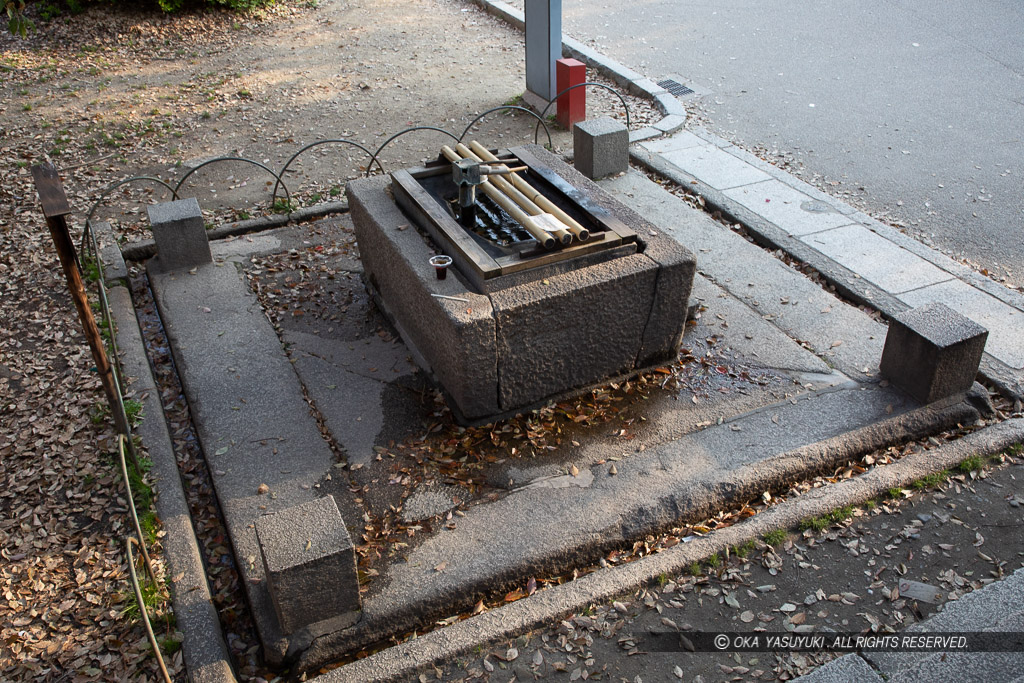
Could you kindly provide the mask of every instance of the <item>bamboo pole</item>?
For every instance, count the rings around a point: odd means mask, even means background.
[[[513,200],[525,211],[532,216],[542,216],[545,212],[501,175],[489,175],[487,181],[494,183],[495,187]],[[561,222],[556,220],[550,222],[556,227],[542,226],[547,230],[563,245],[569,244],[572,240],[572,233],[561,226]],[[456,147],[456,152],[467,158],[480,162],[485,163],[482,159],[463,144],[459,143]],[[507,166],[499,160],[498,165]]]
[[[509,175],[509,179],[516,188],[545,211],[554,215],[563,222],[578,240],[585,241],[589,239],[591,232],[541,194],[520,176],[514,172]],[[477,141],[470,141],[469,148],[488,163],[503,163],[485,147]]]
[[[501,192],[493,185],[486,181],[480,185],[480,189],[503,208],[512,218],[518,222],[545,248],[551,249],[555,243],[555,238],[545,230],[537,226],[532,218]],[[446,145],[441,148],[442,153],[450,161],[455,162],[464,158]]]

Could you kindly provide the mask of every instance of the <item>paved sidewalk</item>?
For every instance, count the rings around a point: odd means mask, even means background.
[[[798,679],[807,683],[872,683],[886,681],[893,683],[929,683],[940,680],[975,681],[1024,681],[1024,652],[951,653],[947,652],[916,653],[866,652],[862,654],[849,654],[833,661]],[[1024,624],[1024,611],[1021,607],[1024,596],[1024,569],[1019,569],[1008,577],[969,594],[957,601],[948,603],[945,610],[926,620],[906,628],[906,633],[1019,632]]]
[[[942,302],[984,326],[990,332],[982,371],[989,379],[1019,398],[1024,395],[1024,295],[1006,288],[729,143],[702,130],[682,130],[669,137],[639,142],[632,150],[633,159],[701,195],[713,207],[748,228],[758,241],[784,250],[820,271],[847,296],[890,315],[933,302]]]

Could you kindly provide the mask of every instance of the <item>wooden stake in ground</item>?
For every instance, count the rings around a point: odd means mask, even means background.
[[[51,164],[33,166],[32,171],[41,206],[67,282],[68,288],[75,305],[113,415],[117,430],[123,434],[130,434],[126,417],[122,409],[112,367],[107,357],[104,344],[88,301],[88,297],[79,272],[74,246],[69,233],[66,217],[71,211],[57,171]]]

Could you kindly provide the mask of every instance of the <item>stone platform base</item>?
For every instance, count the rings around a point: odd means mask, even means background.
[[[467,422],[480,422],[498,415],[520,411],[598,382],[673,360],[682,334],[696,265],[693,254],[606,194],[591,181],[538,146],[526,146],[525,150],[542,160],[592,202],[608,210],[640,235],[639,252],[480,295],[456,269],[440,281],[428,261],[436,252],[409,218],[397,207],[389,193],[390,178],[384,176],[349,182],[347,193],[367,282],[407,342],[444,388],[457,414]]]

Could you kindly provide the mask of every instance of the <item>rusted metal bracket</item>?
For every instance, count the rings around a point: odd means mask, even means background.
[[[32,171],[41,206],[73,300],[110,406],[117,430],[124,435],[130,435],[128,421],[124,411],[112,365],[108,359],[102,338],[87,297],[76,252],[70,235],[66,216],[72,212],[56,168],[50,164],[32,166]]]

